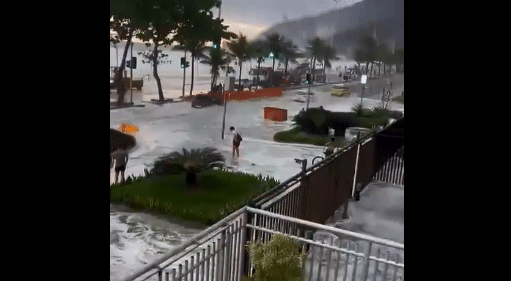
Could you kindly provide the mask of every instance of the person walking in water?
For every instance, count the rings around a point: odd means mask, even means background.
[[[125,175],[126,165],[128,161],[128,154],[124,147],[124,145],[119,145],[116,151],[114,151],[111,155],[111,160],[114,159],[115,161],[115,184],[119,183],[118,182],[118,177],[120,171],[121,173],[121,183],[124,184],[125,182]]]
[[[237,157],[239,158],[239,146],[242,140],[242,138],[240,134],[236,132],[235,127],[231,126],[230,129],[230,130],[233,135],[233,141],[232,154],[234,158],[235,152],[237,153]]]
[[[326,144],[325,145],[324,153],[326,157],[337,151],[337,148],[335,144],[334,145],[335,139],[334,137],[331,137],[329,142]]]

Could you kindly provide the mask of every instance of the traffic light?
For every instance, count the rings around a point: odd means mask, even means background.
[[[181,61],[180,66],[181,68],[185,68],[189,67],[189,63],[190,62],[186,61],[185,57],[181,57]]]
[[[220,48],[221,39],[220,37],[216,37],[213,39],[213,43],[212,47],[218,49]]]
[[[307,73],[306,78],[306,83],[310,85],[312,84],[312,75],[309,73]]]
[[[136,69],[137,67],[137,57],[133,57],[132,56],[130,65],[132,69]]]

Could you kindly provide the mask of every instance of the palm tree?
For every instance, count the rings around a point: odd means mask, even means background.
[[[250,53],[253,59],[254,58],[255,58],[258,65],[258,70],[256,76],[257,76],[256,81],[256,85],[259,85],[260,80],[259,82],[260,64],[265,61],[265,57],[267,57],[269,52],[268,51],[265,46],[266,43],[262,41],[255,41],[250,44],[250,49],[251,49]]]
[[[379,61],[378,68],[378,75],[380,75],[380,67],[382,63],[384,64],[383,71],[384,75],[385,73],[385,64],[387,63],[390,53],[390,51],[387,45],[383,43],[379,43],[377,47],[377,60]]]
[[[308,40],[309,46],[306,48],[308,49],[310,58],[311,58],[313,81],[315,80],[315,74],[314,76],[316,60],[321,58],[323,52],[324,47],[323,49],[324,44],[322,40],[318,37],[315,38],[311,40]]]
[[[296,61],[295,59],[301,57],[302,55],[297,52],[297,46],[293,44],[294,43],[290,40],[285,40],[282,46],[281,58],[285,63],[285,72],[284,77],[288,78],[287,77],[287,75],[288,65],[289,61],[293,62],[297,62]]]
[[[201,53],[204,51],[210,48],[209,46],[205,46],[205,41],[201,40],[196,40],[194,41],[188,41],[183,44],[179,45],[173,47],[174,50],[184,50],[185,52],[185,58],[186,56],[186,52],[190,52],[192,61],[191,62],[191,78],[190,91],[190,95],[192,95],[194,80],[194,65],[195,59],[199,59],[205,56]]]
[[[151,172],[160,175],[176,174],[184,172],[186,175],[186,185],[189,187],[196,187],[198,184],[197,179],[197,175],[200,171],[216,167],[223,167],[226,158],[215,148],[209,147],[204,148],[186,150],[184,147],[182,153],[175,151],[158,158],[154,163]]]
[[[205,55],[204,55],[202,60],[200,62],[204,64],[207,64],[211,66],[211,70],[210,72],[212,76],[211,83],[211,92],[213,89],[213,85],[216,85],[217,79],[220,75],[219,71],[220,67],[221,69],[225,69],[226,68],[227,60],[227,54],[224,49],[218,48],[210,48],[209,52],[209,56]]]
[[[240,31],[240,34],[237,39],[234,39],[227,43],[227,45],[232,54],[238,58],[240,70],[239,71],[239,86],[237,87],[241,88],[242,63],[248,59],[249,59],[249,45],[247,39],[246,35],[245,37]]]
[[[275,59],[279,57],[282,51],[282,47],[284,43],[285,40],[283,36],[277,33],[272,33],[266,37],[266,43],[268,51],[272,53],[273,55],[273,59],[272,72],[270,76],[270,85],[273,85],[273,75],[275,63]]]
[[[327,45],[326,44],[323,48],[322,59],[323,57],[323,79],[325,83],[326,81],[326,76],[325,69],[328,68],[326,67],[331,68],[331,65],[330,60],[336,60],[340,58],[336,57],[336,53],[335,49]]]
[[[396,49],[394,53],[394,62],[396,65],[396,72],[403,72],[404,60],[404,49]]]
[[[366,64],[366,74],[371,74],[373,65],[377,57],[377,43],[375,39],[371,36],[366,36],[359,39],[359,48],[358,50],[362,53],[364,58],[365,58]],[[371,62],[371,71],[369,71],[369,65]]]

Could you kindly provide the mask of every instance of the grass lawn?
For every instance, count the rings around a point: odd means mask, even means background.
[[[273,139],[278,142],[295,143],[305,143],[314,145],[323,146],[330,141],[329,137],[326,135],[320,135],[310,134],[300,131],[299,128],[293,128],[293,129],[285,131],[278,132],[274,135]]]
[[[241,207],[247,204],[251,198],[278,184],[273,179],[247,174],[213,170],[209,170],[198,173],[198,181],[202,188],[190,189],[185,186],[185,174],[157,176],[152,176],[135,181],[129,184],[117,186],[113,184],[110,189],[110,202],[122,202],[136,209],[149,210],[191,221],[199,221],[211,225]]]

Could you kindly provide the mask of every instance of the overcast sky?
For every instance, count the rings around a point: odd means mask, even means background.
[[[222,0],[221,17],[225,20],[224,23],[229,26],[229,31],[237,33],[240,31],[250,39],[259,33],[277,23],[284,21],[284,17],[293,20],[308,16],[315,16],[329,11],[336,8],[336,2],[333,0]],[[337,9],[362,1],[360,0],[337,0]],[[213,12],[216,17],[218,14],[218,9],[214,8]]]

